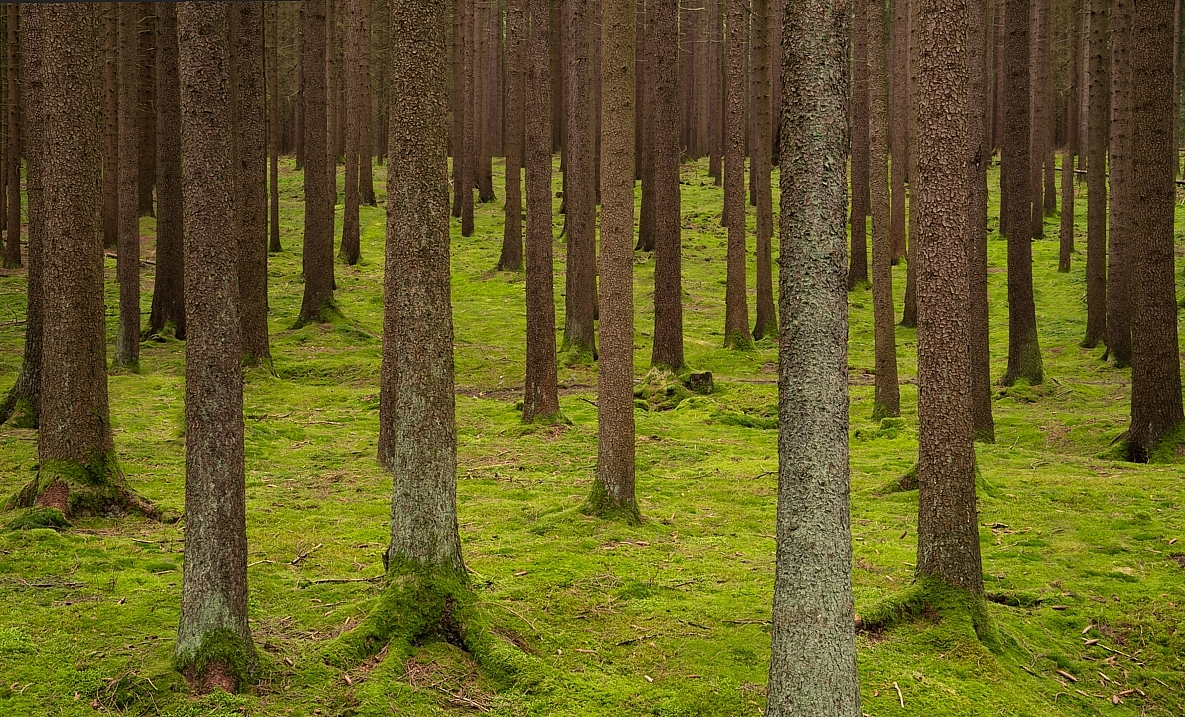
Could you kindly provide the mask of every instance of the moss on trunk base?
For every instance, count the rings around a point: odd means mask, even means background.
[[[86,463],[71,460],[53,459],[42,461],[36,477],[17,493],[9,497],[4,506],[5,510],[35,507],[60,511],[64,519],[82,516],[102,516],[138,513],[152,519],[161,519],[157,508],[130,488],[120,470],[114,453],[108,453]]]
[[[183,675],[192,690],[200,695],[220,689],[230,693],[235,693],[255,682],[259,671],[258,658],[252,643],[231,630],[223,628],[206,633],[195,645],[178,643],[173,659],[174,668]]]

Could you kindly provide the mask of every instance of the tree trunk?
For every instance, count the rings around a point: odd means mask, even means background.
[[[234,43],[230,46],[231,70],[230,106],[231,110],[235,223],[238,240],[238,307],[241,319],[240,338],[243,364],[249,367],[261,366],[270,368],[271,360],[268,333],[268,289],[267,186],[265,108],[263,3],[243,2],[230,4]]]
[[[392,3],[391,124],[387,187],[389,207],[387,225],[379,459],[393,475],[390,544],[386,554],[389,574],[420,568],[443,569],[465,579],[456,512],[456,431],[454,400],[453,335],[450,290],[448,168],[447,14],[439,11],[438,2],[396,0]]]
[[[992,400],[989,330],[990,326],[987,277],[988,263],[987,251],[988,197],[987,170],[991,160],[990,140],[991,106],[988,100],[989,69],[988,48],[992,40],[987,30],[987,0],[970,0],[968,7],[970,20],[968,38],[968,99],[969,177],[968,242],[967,246],[969,295],[970,405],[974,439],[991,444],[995,439]]]
[[[493,189],[492,169],[493,141],[489,126],[492,113],[491,96],[494,90],[493,79],[490,75],[491,37],[490,19],[494,14],[485,3],[475,4],[474,24],[475,58],[475,118],[479,121],[476,128],[478,149],[477,166],[477,173],[479,201],[486,203],[496,199]]]
[[[333,295],[334,279],[332,189],[328,163],[329,151],[327,134],[325,16],[327,0],[303,0],[302,56],[303,74],[305,167],[304,174],[305,206],[302,264],[305,280],[303,299],[297,326],[325,320],[336,311]]]
[[[224,179],[242,166],[234,157],[231,98],[238,89],[241,107],[248,100],[258,118],[242,127],[260,140],[242,143],[263,158],[261,77],[263,5],[256,3],[210,4],[184,3],[178,6],[179,64],[181,89],[182,169],[186,193],[184,205],[186,312],[190,327],[186,347],[186,393],[185,557],[181,610],[173,662],[194,690],[203,693],[218,687],[232,693],[249,687],[257,677],[258,663],[248,621],[246,508],[245,488],[242,348],[239,321],[238,258],[243,244],[225,241],[243,227],[236,225],[236,201],[247,196]],[[256,79],[237,82],[228,69],[228,65],[249,69]],[[228,46],[228,19],[241,41],[238,48]],[[258,214],[263,214],[263,198],[250,197],[259,204]],[[264,249],[264,235],[259,232],[258,241]],[[246,85],[256,97],[248,99]],[[257,123],[260,131],[247,129]]]
[[[598,454],[594,484],[586,505],[591,512],[606,515],[619,515],[635,523],[639,518],[635,489],[635,433],[633,399],[634,368],[633,355],[634,326],[633,306],[634,145],[635,17],[634,0],[604,0],[602,7],[602,96],[603,100],[601,174],[601,249],[599,272],[601,279],[600,312],[601,345],[597,402],[598,424]]]
[[[20,9],[25,46],[25,89],[28,142],[34,182],[30,183],[35,242],[42,242],[42,375],[38,441],[39,474],[5,507],[37,506],[59,510],[67,517],[77,514],[103,515],[130,509],[153,516],[155,511],[131,491],[118,467],[108,410],[101,229],[101,179],[100,90],[95,66],[97,51],[93,29],[98,10],[88,4],[26,5]]]
[[[773,219],[772,212],[771,161],[772,155],[771,78],[771,0],[753,0],[751,37],[752,49],[754,135],[752,142],[751,172],[756,178],[754,184],[756,197],[756,314],[753,335],[755,340],[775,336],[777,332],[777,321],[773,295],[772,250]],[[867,155],[865,147],[863,187],[864,197],[863,211],[867,214]],[[867,282],[867,262],[864,258],[863,281]],[[861,238],[861,254],[867,250]],[[867,121],[867,107],[865,103],[865,121]]]
[[[184,258],[179,57],[177,18],[177,4],[163,1],[157,9],[157,45],[156,134],[161,150],[157,154],[157,173],[158,178],[156,236],[156,267],[149,330],[150,334],[159,335],[171,324],[176,338],[183,341],[186,337],[185,286]]]
[[[1132,221],[1131,213],[1132,201],[1127,184],[1131,154],[1130,114],[1131,110],[1132,77],[1129,55],[1132,44],[1130,31],[1133,13],[1132,0],[1113,0],[1111,17],[1111,112],[1109,128],[1108,156],[1109,184],[1111,200],[1107,271],[1107,353],[1116,367],[1130,367],[1132,354],[1131,331],[1132,307],[1130,302],[1129,261]]]
[[[9,4],[7,10],[7,144],[4,154],[5,180],[7,192],[6,208],[7,236],[3,265],[9,268],[18,267],[22,265],[21,244],[20,160],[21,154],[20,89],[18,39],[19,16],[17,4]]]
[[[140,149],[139,94],[140,68],[138,62],[138,21],[140,12],[138,3],[119,3],[119,150],[118,154],[119,224],[117,275],[119,286],[119,314],[113,365],[121,367],[136,367],[139,359],[140,327],[140,251],[138,189],[138,161]]]
[[[681,264],[681,203],[679,179],[680,157],[679,136],[681,109],[679,90],[679,13],[678,0],[655,0],[650,15],[651,30],[648,54],[653,65],[653,115],[655,210],[654,331],[651,365],[677,372],[685,367],[683,340]]]
[[[727,228],[726,293],[724,343],[727,348],[745,349],[752,346],[748,329],[747,286],[746,203],[744,140],[745,130],[745,106],[747,98],[744,73],[744,34],[746,6],[743,0],[727,0],[726,7],[725,50],[727,74],[725,85],[725,139],[723,151],[724,171],[724,224]]]
[[[1036,385],[1043,380],[1042,359],[1038,341],[1032,280],[1031,215],[1029,54],[1030,46],[1029,0],[1003,0],[1005,4],[1006,59],[1005,94],[1005,123],[1003,139],[1001,181],[1008,192],[1007,221],[1003,222],[1008,243],[1007,294],[1009,313],[1009,340],[1007,370],[1001,382],[1005,385],[1011,385],[1022,378]]]
[[[891,217],[890,236],[893,249],[892,264],[896,265],[906,254],[906,192],[905,188],[908,142],[908,0],[890,0],[892,14],[890,72],[890,140],[891,162]]]
[[[707,6],[708,18],[708,58],[707,62],[708,82],[708,118],[707,122],[709,161],[709,175],[713,178],[715,186],[722,186],[722,170],[724,107],[724,90],[722,78],[724,73],[723,52],[723,25],[722,0],[708,0]]]
[[[304,63],[305,51],[306,3],[302,0],[299,4],[297,13],[298,21],[298,26],[296,42],[297,47],[296,78],[297,93],[294,122],[295,144],[295,170],[300,171],[304,169],[305,147],[305,109],[307,94],[306,84],[304,78]]]
[[[1088,222],[1087,233],[1086,297],[1087,313],[1085,336],[1081,344],[1084,348],[1094,348],[1099,342],[1107,340],[1107,201],[1106,148],[1110,107],[1108,33],[1109,0],[1090,0],[1089,72],[1090,82],[1088,98],[1087,177]]]
[[[474,0],[460,0],[462,44],[460,51],[462,55],[462,112],[463,118],[462,139],[460,151],[461,171],[461,192],[458,199],[461,207],[460,214],[463,238],[474,234],[473,200],[473,191],[476,186],[478,127],[475,115],[475,59],[474,46],[475,36],[474,23],[475,19]]]
[[[523,128],[524,122],[523,102],[524,44],[527,27],[527,21],[524,0],[506,0],[506,39],[505,62],[506,92],[505,104],[506,112],[506,128],[505,195],[503,242],[497,269],[501,271],[519,271],[522,267],[523,254],[522,213]]]
[[[903,176],[909,187],[908,199],[902,199],[910,205],[908,213],[904,214],[904,231],[908,238],[908,246],[903,245],[903,257],[907,260],[906,278],[901,327],[916,328],[918,314],[916,284],[917,268],[911,253],[914,232],[917,228],[917,215],[912,211],[914,188],[913,179],[916,173],[916,138],[917,120],[914,114],[915,105],[917,61],[916,54],[917,44],[913,29],[912,10],[918,0],[907,0],[904,12],[903,40],[904,47],[901,51],[903,55],[904,117],[902,121],[904,126],[905,148],[903,154],[904,169]]]
[[[655,96],[655,83],[656,61],[654,57],[654,16],[653,0],[646,0],[644,28],[644,44],[637,49],[635,54],[640,67],[637,80],[643,85],[643,98],[639,107],[641,115],[641,162],[637,174],[642,184],[637,250],[653,253],[655,246],[658,196],[656,192],[655,157],[656,135],[655,114],[657,110],[657,100]]]
[[[1052,99],[1045,91],[1048,57],[1048,28],[1050,17],[1049,0],[1031,0],[1031,44],[1029,57],[1030,67],[1030,172],[1031,208],[1030,221],[1033,240],[1044,239],[1044,226],[1043,171],[1047,153],[1046,125]]]
[[[269,231],[269,252],[282,252],[279,223],[278,158],[281,151],[281,128],[279,122],[279,107],[280,81],[278,55],[279,37],[279,19],[277,15],[275,2],[267,5],[269,17],[268,26],[267,73],[271,83],[268,101],[269,157],[269,208],[270,212]]]
[[[529,28],[525,50],[525,106],[526,266],[526,377],[524,391],[523,421],[528,422],[555,417],[559,414],[555,334],[555,313],[553,287],[552,237],[551,88],[549,50],[551,27],[548,0],[528,0]]]
[[[849,495],[846,256],[848,117],[849,66],[844,50],[850,38],[848,4],[806,0],[787,3],[781,39],[784,96],[780,112],[781,205],[780,210],[780,312],[786,328],[780,347],[779,398],[777,549],[772,622],[772,651],[765,716],[818,715],[861,717],[853,621]]]
[[[104,59],[103,68],[103,120],[104,124],[103,143],[103,242],[105,248],[116,248],[118,237],[119,201],[118,168],[119,144],[118,115],[119,87],[118,78],[119,56],[118,23],[119,3],[107,2],[103,4]]]
[[[1077,74],[1079,51],[1081,0],[1072,0],[1069,7],[1069,17],[1067,21],[1067,34],[1069,58],[1067,65],[1068,85],[1066,108],[1064,148],[1062,153],[1060,239],[1058,272],[1069,273],[1071,264],[1071,256],[1074,250],[1074,158],[1077,148],[1079,80]]]
[[[340,10],[343,0],[326,0],[326,62],[324,68],[326,79],[327,107],[327,146],[330,177],[335,176],[337,160],[344,156],[344,134],[339,109],[341,102],[340,71],[342,64],[338,59],[338,52],[341,44],[339,40]]]
[[[1131,37],[1140,39],[1130,45],[1131,76],[1140,80],[1131,86],[1131,155],[1129,192],[1132,235],[1131,246],[1132,364],[1131,426],[1128,432],[1128,456],[1131,461],[1148,462],[1162,438],[1185,419],[1183,412],[1174,273],[1174,228],[1176,156],[1172,149],[1177,120],[1174,116],[1175,83],[1172,64],[1164,60],[1173,51],[1174,9],[1171,2],[1163,1],[1143,4],[1132,15]]]
[[[892,276],[892,242],[890,232],[889,162],[889,90],[888,85],[886,4],[881,0],[864,1],[866,18],[869,137],[869,178],[872,221],[872,283],[874,328],[875,376],[873,420],[900,416],[900,396],[897,367]]]
[[[346,55],[345,59],[346,81],[345,103],[346,109],[343,229],[339,257],[347,265],[356,265],[360,258],[360,222],[359,215],[360,195],[359,190],[360,156],[364,150],[361,144],[362,101],[362,69],[361,64],[365,9],[361,0],[346,0]]]
[[[153,191],[155,183],[156,153],[155,120],[155,73],[156,21],[152,2],[139,2],[137,12],[139,53],[137,63],[139,69],[138,100],[139,143],[137,149],[137,175],[138,209],[141,216],[153,216]]]
[[[468,0],[451,0],[451,27],[450,48],[451,70],[451,106],[450,149],[452,158],[451,177],[453,190],[452,217],[462,219],[462,196],[472,199],[472,190],[467,194],[463,193],[464,156],[466,151],[464,125],[464,118],[467,111],[465,88],[465,52],[464,47],[466,40],[464,18]]]
[[[912,175],[916,233],[911,243],[910,262],[917,265],[919,301],[918,356],[919,455],[918,460],[919,511],[917,573],[920,578],[929,578],[982,596],[983,586],[977,515],[969,347],[968,200],[973,197],[969,156],[978,149],[979,122],[972,122],[968,104],[967,41],[968,5],[961,0],[914,0],[914,22],[927,28],[916,37],[920,52],[915,103],[917,172]]]
[[[359,181],[360,202],[368,206],[377,206],[377,200],[374,189],[372,155],[373,157],[373,117],[371,72],[373,52],[372,47],[372,17],[374,11],[370,0],[361,0],[362,24],[360,42],[359,70],[360,92],[359,125]]]
[[[595,357],[594,311],[596,296],[596,200],[592,106],[593,87],[591,30],[593,18],[590,0],[563,0],[562,14],[568,54],[565,69],[565,102],[564,185],[565,225],[568,238],[565,279],[565,319],[562,349],[576,356]]]
[[[851,156],[850,163],[852,193],[851,198],[851,249],[847,282],[849,291],[868,285],[867,238],[867,218],[870,212],[869,201],[869,161],[869,113],[870,109],[869,88],[869,29],[866,7],[870,0],[855,0],[853,22],[853,71],[851,115]],[[755,10],[754,19],[758,21],[759,17]]]

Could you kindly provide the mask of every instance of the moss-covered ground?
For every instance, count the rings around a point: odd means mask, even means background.
[[[362,262],[336,271],[343,322],[291,330],[300,302],[300,177],[287,162],[281,174],[283,253],[270,257],[271,346],[277,373],[249,372],[245,391],[250,608],[264,678],[252,695],[190,698],[170,663],[180,600],[182,533],[179,524],[88,517],[61,533],[47,528],[0,534],[0,715],[162,714],[167,715],[429,715],[487,711],[499,715],[755,715],[763,705],[768,662],[776,497],[775,346],[767,339],[747,353],[722,350],[725,234],[717,225],[722,196],[699,163],[683,166],[685,347],[691,368],[715,373],[717,393],[686,398],[675,410],[637,412],[638,498],[644,521],[636,527],[581,514],[595,462],[595,366],[561,366],[562,408],[571,425],[524,427],[515,408],[524,374],[523,275],[493,272],[501,242],[501,202],[477,207],[477,236],[463,240],[454,222],[453,263],[459,439],[458,507],[464,551],[487,630],[501,645],[494,670],[444,640],[388,651],[346,669],[322,659],[334,639],[377,607],[390,484],[376,460],[384,209],[363,208]],[[1084,322],[1085,191],[1079,190],[1078,247],[1071,274],[1057,274],[1056,218],[1034,248],[1035,293],[1047,384],[1000,391],[994,401],[998,443],[978,446],[981,479],[980,530],[995,642],[989,651],[976,638],[967,612],[922,610],[919,619],[858,638],[864,710],[868,715],[1183,715],[1185,709],[1185,528],[1182,467],[1167,464],[1136,466],[1101,457],[1126,428],[1130,374],[1101,362],[1102,349],[1079,349]],[[898,331],[903,420],[871,421],[873,350],[870,291],[851,294],[851,443],[855,597],[858,612],[910,588],[915,556],[916,492],[887,491],[916,460],[916,332]],[[165,338],[145,343],[139,372],[110,377],[111,412],[119,461],[132,487],[170,513],[183,511],[183,344]],[[10,271],[0,278],[0,390],[15,380],[21,358],[24,276]],[[1006,349],[1005,245],[995,233],[997,175],[993,169],[990,268],[993,374],[1003,373]],[[33,430],[0,426],[0,496],[27,484],[37,463]],[[653,257],[636,256],[637,376],[649,368]],[[108,327],[115,337],[114,261],[108,258]],[[556,239],[556,292],[562,327],[563,239]],[[145,263],[144,310],[149,308],[154,265]],[[145,255],[151,258],[153,223],[143,220]],[[895,269],[898,311],[904,291],[904,265]]]

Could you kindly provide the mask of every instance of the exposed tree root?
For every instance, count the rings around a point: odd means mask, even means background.
[[[630,525],[639,525],[642,520],[636,501],[632,501],[630,505],[626,505],[614,499],[602,481],[598,477],[594,482],[589,495],[580,507],[580,511],[585,514],[611,520],[619,520]]]
[[[243,690],[257,682],[259,670],[258,656],[252,643],[231,629],[223,628],[205,633],[198,644],[186,645],[179,642],[173,661],[174,668],[181,673],[192,691],[197,694],[206,694],[218,688],[232,694]]]
[[[948,622],[957,629],[965,627],[975,635],[979,641],[990,647],[996,644],[996,636],[987,613],[985,598],[928,577],[920,577],[912,586],[873,605],[856,616],[856,629],[862,632],[881,632],[903,623],[927,619],[935,624]]]
[[[104,516],[137,513],[154,520],[161,520],[161,514],[154,504],[140,496],[129,487],[117,464],[114,454],[107,454],[87,464],[72,461],[52,460],[43,461],[36,477],[5,502],[4,511],[30,507],[35,511],[57,511],[63,521],[82,516]]]

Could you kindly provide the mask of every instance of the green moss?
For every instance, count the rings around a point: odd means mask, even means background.
[[[1185,462],[1185,422],[1181,422],[1161,438],[1152,452],[1148,462],[1154,464],[1173,464]]]
[[[631,501],[631,505],[623,505],[612,498],[604,484],[598,476],[594,481],[589,494],[580,507],[580,511],[585,514],[611,520],[618,520],[631,525],[638,525],[641,521],[641,516],[636,501]]]
[[[35,529],[39,528],[64,529],[72,526],[61,511],[55,508],[34,508],[20,514],[5,525],[5,529],[10,531]]]
[[[678,374],[667,369],[655,367],[650,369],[639,384],[635,387],[634,394],[635,399],[646,401],[652,411],[664,411],[674,409],[684,400],[693,395],[686,387]]]
[[[754,343],[753,339],[747,331],[741,330],[739,331],[734,331],[725,337],[724,344],[725,348],[740,351],[751,351],[754,347]]]
[[[971,633],[987,646],[996,645],[996,636],[989,617],[984,596],[974,595],[966,590],[949,585],[932,577],[919,576],[911,587],[877,602],[857,615],[857,625],[860,630],[877,632],[887,630],[903,622],[922,619],[935,623],[946,622],[949,630],[957,631],[970,628]]]
[[[333,324],[345,321],[345,318],[335,299],[331,297],[327,299],[316,309],[307,315],[299,316],[290,329],[298,330],[311,325],[324,324]]]
[[[254,645],[230,629],[222,628],[206,632],[196,645],[183,645],[179,643],[173,657],[173,668],[189,679],[200,683],[210,666],[216,665],[226,674],[235,680],[238,690],[244,690],[255,683],[259,674],[259,661]]]

